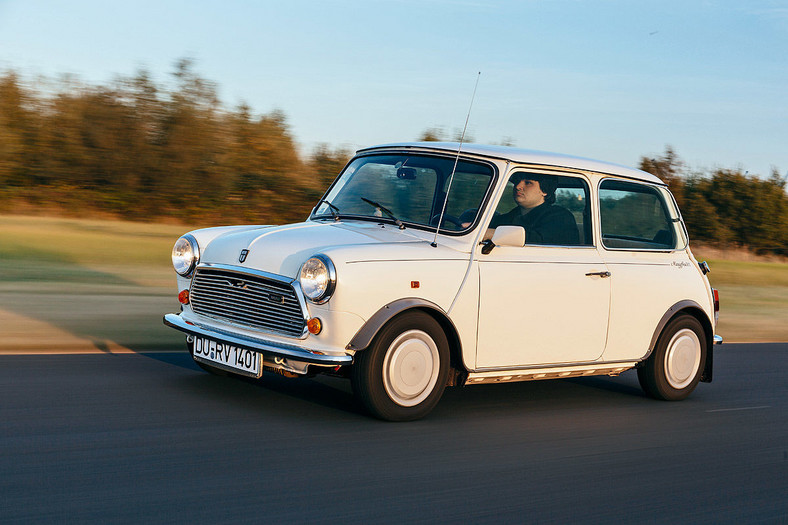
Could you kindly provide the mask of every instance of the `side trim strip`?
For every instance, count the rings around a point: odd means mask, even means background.
[[[588,365],[557,367],[546,367],[539,369],[525,369],[502,371],[474,372],[468,374],[465,385],[489,383],[510,382],[556,379],[587,376],[604,375],[615,376],[636,366],[638,362],[624,362],[620,363],[599,363],[595,365]]]

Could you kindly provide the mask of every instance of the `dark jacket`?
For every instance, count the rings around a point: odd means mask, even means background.
[[[575,245],[579,245],[579,236],[576,222],[571,212],[559,206],[543,203],[524,215],[522,215],[519,206],[507,213],[494,218],[489,227],[494,228],[503,225],[523,226],[526,231],[526,244]]]

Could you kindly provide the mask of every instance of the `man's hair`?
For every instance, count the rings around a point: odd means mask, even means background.
[[[538,182],[542,192],[546,194],[545,198],[545,202],[550,205],[554,204],[556,199],[555,194],[558,183],[557,179],[553,176],[545,174],[533,173],[518,173],[511,178],[511,182],[516,186],[521,180],[532,180]]]

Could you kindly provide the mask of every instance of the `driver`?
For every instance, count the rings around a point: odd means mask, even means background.
[[[525,229],[526,235],[525,244],[572,245],[579,245],[579,237],[577,225],[572,213],[562,207],[555,205],[555,193],[557,186],[557,179],[553,176],[544,174],[526,173],[517,173],[511,179],[514,185],[513,196],[517,206],[508,212],[493,218],[484,238],[489,240],[498,226],[507,225],[521,226]]]

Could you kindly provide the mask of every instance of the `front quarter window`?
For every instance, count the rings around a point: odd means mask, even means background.
[[[488,164],[465,161],[458,162],[454,179],[449,189],[449,181],[455,162],[453,158],[427,155],[386,154],[364,156],[354,159],[343,172],[312,215],[312,219],[335,218],[401,223],[407,226],[425,228],[437,226],[447,191],[449,196],[441,229],[444,233],[468,231],[476,222],[493,178],[493,168]]]

